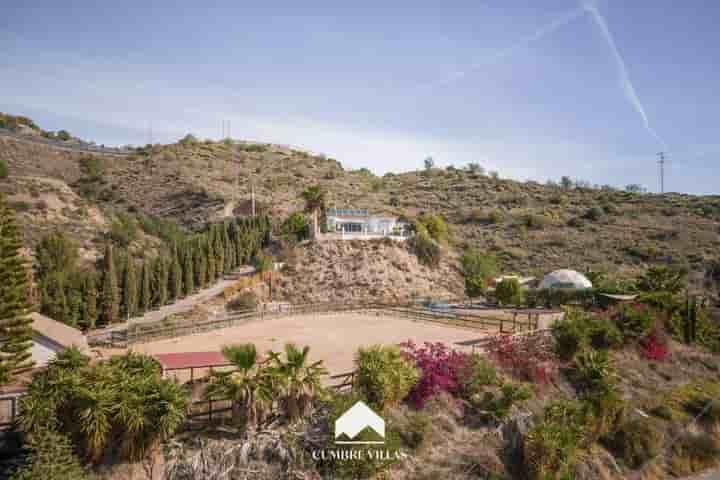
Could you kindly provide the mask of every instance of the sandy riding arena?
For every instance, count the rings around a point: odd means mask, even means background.
[[[382,315],[354,313],[291,316],[255,321],[239,326],[204,333],[134,345],[132,349],[139,352],[150,354],[187,352],[218,351],[225,345],[244,343],[254,343],[260,353],[271,349],[280,351],[285,343],[292,342],[299,346],[310,345],[312,360],[323,360],[331,375],[353,371],[353,356],[358,347],[376,344],[397,344],[410,339],[419,344],[426,341],[446,343],[451,346],[457,342],[481,339],[486,335],[482,332],[439,324],[415,321]]]

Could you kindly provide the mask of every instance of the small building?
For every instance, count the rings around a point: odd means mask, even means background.
[[[362,238],[385,237],[405,238],[409,236],[410,232],[410,227],[409,223],[401,220],[397,217],[385,215],[374,215],[363,209],[350,209],[330,208],[325,211],[327,220],[326,225],[328,234],[338,234],[343,237],[354,238]]]
[[[89,351],[87,340],[84,334],[79,330],[38,313],[31,313],[31,317],[33,321],[32,327],[33,335],[32,357],[36,367],[44,366],[60,352],[68,348],[77,347],[81,352],[86,353]]]
[[[72,347],[76,347],[86,354],[90,353],[85,335],[79,330],[38,313],[32,313],[30,316],[32,320],[32,343],[31,352],[34,368],[19,375],[12,384],[0,386],[0,431],[10,426],[15,418],[17,411],[18,400],[26,391],[27,385],[31,380],[33,372],[46,366],[59,352]]]

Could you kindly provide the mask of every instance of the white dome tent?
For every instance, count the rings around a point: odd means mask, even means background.
[[[541,289],[557,289],[578,290],[591,289],[593,286],[591,282],[583,275],[576,271],[568,269],[562,269],[551,272],[544,277],[539,287]]]

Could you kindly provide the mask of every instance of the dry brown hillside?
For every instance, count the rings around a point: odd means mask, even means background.
[[[339,240],[313,244],[306,243],[297,248],[297,257],[292,260],[281,276],[276,294],[280,298],[296,303],[341,302],[370,298],[399,302],[429,298],[457,298],[463,295],[463,280],[453,261],[445,259],[438,268],[432,269],[419,263],[417,257],[409,252],[405,244],[390,240],[344,241]]]
[[[708,196],[635,194],[616,190],[550,186],[505,180],[457,169],[422,171],[376,177],[366,170],[346,171],[337,161],[273,145],[190,141],[144,149],[127,158],[106,157],[103,175],[93,183],[93,196],[87,198],[103,210],[124,210],[169,218],[189,226],[221,216],[226,211],[249,214],[252,185],[255,190],[258,211],[271,213],[278,220],[304,207],[298,195],[307,186],[320,183],[327,191],[329,205],[350,206],[411,217],[427,212],[441,214],[452,227],[454,247],[475,246],[498,257],[503,270],[537,275],[553,269],[569,266],[576,269],[599,268],[629,276],[654,263],[673,263],[688,266],[700,276],[709,262],[718,259],[720,243],[720,196]],[[10,184],[24,188],[12,178],[29,175],[61,179],[82,194],[78,180],[83,174],[79,164],[84,156],[0,138],[0,157],[10,165]]]

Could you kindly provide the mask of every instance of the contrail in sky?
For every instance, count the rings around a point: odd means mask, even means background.
[[[617,65],[620,78],[620,82],[625,96],[632,106],[642,118],[646,130],[662,145],[663,149],[667,149],[667,144],[650,125],[646,112],[638,96],[629,76],[625,63],[618,49],[605,19],[600,13],[596,4],[596,0],[582,0],[583,9],[589,13],[596,22],[609,46]]]
[[[488,64],[502,59],[509,56],[518,50],[527,46],[532,43],[541,39],[547,35],[552,33],[577,18],[585,14],[585,8],[579,7],[566,12],[551,22],[542,26],[533,33],[525,36],[510,46],[502,49],[479,61],[474,62],[464,70],[452,72],[439,80],[422,85],[419,87],[432,87],[446,85],[459,80],[463,78],[470,73]]]

